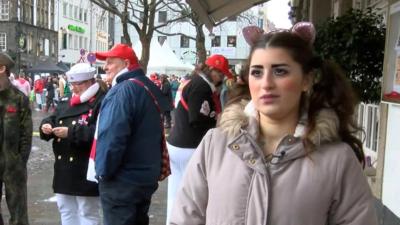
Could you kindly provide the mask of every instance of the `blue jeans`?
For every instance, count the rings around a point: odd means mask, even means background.
[[[148,225],[149,223],[148,211],[150,206],[152,196],[158,187],[158,183],[150,185],[142,185],[134,184],[113,180],[99,181],[99,190],[101,202],[103,210],[104,221],[104,225]]]

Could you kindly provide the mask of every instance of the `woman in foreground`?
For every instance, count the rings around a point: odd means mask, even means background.
[[[224,111],[219,121],[218,128],[210,130],[203,139],[190,161],[170,219],[170,224],[231,224],[312,225],[339,224],[354,225],[377,224],[372,194],[362,171],[364,156],[361,143],[354,134],[357,130],[353,120],[354,109],[357,102],[350,85],[336,65],[332,62],[323,60],[315,55],[312,46],[315,33],[312,24],[302,23],[294,26],[293,30],[263,34],[252,46],[249,59],[248,85],[243,85],[250,90],[251,102],[242,101],[240,97],[233,99]]]

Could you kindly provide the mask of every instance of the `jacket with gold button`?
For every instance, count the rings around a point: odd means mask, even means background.
[[[105,95],[105,92],[99,89],[98,93],[89,101],[74,106],[70,106],[70,99],[64,98],[59,104],[54,114],[44,119],[40,124],[50,123],[53,127],[68,127],[68,133],[67,138],[60,138],[53,135],[45,135],[39,127],[41,140],[48,140],[53,139],[53,150],[55,157],[53,187],[55,193],[83,196],[98,196],[98,188],[97,184],[86,180],[86,174],[91,146],[94,136],[95,128],[101,102]]]
[[[259,136],[259,122],[254,118],[244,113],[245,102],[226,107],[219,121],[218,128],[210,130],[205,136],[193,155],[186,168],[185,175],[181,183],[171,214],[169,225],[201,224],[206,225],[314,225],[330,224],[335,225],[378,225],[374,204],[374,200],[361,166],[350,146],[338,139],[337,121],[338,117],[333,111],[327,110],[321,111],[316,119],[316,131],[309,137],[316,146],[307,156],[303,143],[302,137],[305,127],[300,120],[293,135],[289,134],[282,138],[274,153],[269,157],[262,152],[261,144],[257,140]]]

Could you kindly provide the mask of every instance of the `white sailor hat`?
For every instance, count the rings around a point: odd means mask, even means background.
[[[95,75],[96,71],[97,70],[89,65],[90,64],[84,63],[78,63],[71,67],[70,70],[66,72],[68,82],[78,82],[93,79]]]

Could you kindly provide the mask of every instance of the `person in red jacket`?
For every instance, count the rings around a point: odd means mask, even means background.
[[[34,87],[35,97],[36,97],[36,101],[38,108],[37,110],[41,110],[44,103],[43,101],[42,103],[42,98],[44,87],[44,82],[41,78],[40,75],[35,75]]]

